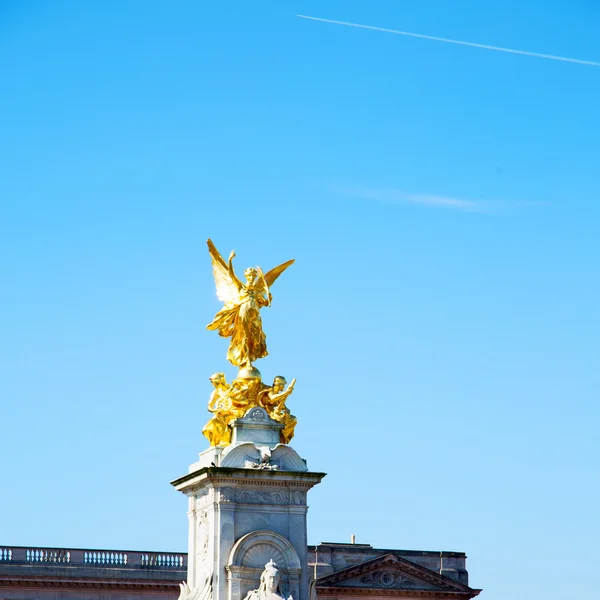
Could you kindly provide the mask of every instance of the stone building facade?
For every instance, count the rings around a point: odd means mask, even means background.
[[[0,546],[0,600],[140,600],[144,598],[160,600],[176,600],[179,595],[179,584],[186,579],[188,554],[113,550],[91,550],[56,548],[35,548]],[[480,591],[469,587],[465,553],[459,552],[411,551],[374,548],[366,544],[323,543],[317,546],[308,546],[308,563],[312,578],[316,578],[316,593],[319,600],[381,600],[400,597],[405,600],[448,599],[466,600],[477,596]]]

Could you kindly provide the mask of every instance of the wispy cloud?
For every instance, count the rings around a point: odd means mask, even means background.
[[[406,204],[406,203],[448,208],[474,212],[487,212],[490,208],[488,203],[446,196],[427,194],[416,194],[407,192],[393,188],[376,188],[347,187],[334,189],[339,193],[369,200],[373,200],[389,204]]]
[[[370,201],[375,201],[384,204],[410,204],[451,209],[467,212],[473,212],[493,214],[504,214],[522,210],[546,207],[550,205],[549,201],[529,200],[514,200],[510,201],[500,200],[475,200],[435,194],[411,193],[395,188],[379,188],[355,186],[332,186],[330,191],[343,195]]]
[[[403,31],[348,22],[328,19],[304,15],[296,14],[295,16],[301,18],[325,23],[370,30],[423,39],[433,41],[448,43],[499,52],[521,55],[538,58],[590,66],[600,67],[600,62],[572,58],[547,54],[494,46],[490,45],[433,36]]]

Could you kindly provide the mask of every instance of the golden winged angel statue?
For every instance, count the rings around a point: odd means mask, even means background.
[[[218,299],[224,302],[223,308],[217,313],[206,329],[218,331],[220,336],[231,338],[227,358],[232,364],[241,368],[252,369],[252,362],[267,355],[266,337],[263,331],[260,309],[271,304],[272,298],[270,288],[276,280],[295,260],[289,260],[265,273],[258,267],[247,268],[244,272],[245,282],[240,281],[235,273],[233,265],[234,251],[231,252],[226,263],[211,240],[207,239],[207,243],[211,258]]]

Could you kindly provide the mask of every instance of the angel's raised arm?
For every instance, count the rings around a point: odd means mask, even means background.
[[[237,277],[234,270],[233,263],[233,259],[236,255],[234,250],[232,250],[229,256],[228,261],[228,272],[232,280],[235,284],[237,286],[238,290],[241,289],[242,285],[240,281]]]

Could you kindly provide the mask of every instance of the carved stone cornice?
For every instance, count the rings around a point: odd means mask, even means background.
[[[17,587],[24,589],[32,588],[77,589],[103,589],[136,591],[151,590],[155,592],[174,592],[179,590],[179,582],[175,582],[140,580],[136,581],[132,580],[121,580],[117,581],[99,580],[56,579],[43,577],[11,578],[2,577],[0,580],[0,589]]]
[[[473,598],[479,594],[481,590],[478,590],[469,588],[468,591],[434,590],[405,589],[399,588],[395,589],[343,587],[327,586],[321,586],[317,584],[316,589],[319,598],[334,597],[338,599],[348,596],[357,597],[368,597],[413,598],[417,597],[422,598],[433,598],[463,600],[467,600]]]
[[[242,486],[246,485],[255,486],[271,486],[286,487],[290,486],[308,490],[321,481],[325,474],[316,472],[274,471],[268,471],[226,467],[205,467],[181,477],[171,482],[174,487],[180,491],[187,493],[208,486],[224,486],[231,485]]]

